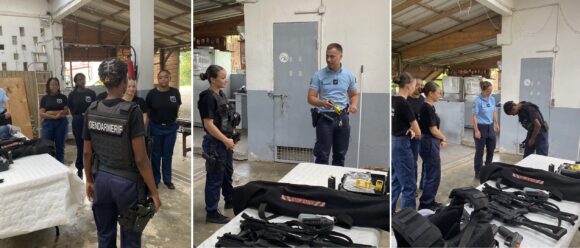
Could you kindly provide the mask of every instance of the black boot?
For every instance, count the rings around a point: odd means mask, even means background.
[[[229,218],[223,215],[216,210],[216,211],[207,212],[206,217],[206,222],[214,223],[219,224],[225,224],[229,222],[230,220]]]
[[[226,201],[224,205],[224,209],[232,209],[233,207],[233,203],[230,201]]]

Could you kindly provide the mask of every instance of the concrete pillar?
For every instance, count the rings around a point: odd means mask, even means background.
[[[130,25],[131,45],[134,47],[137,57],[138,74],[137,85],[138,94],[143,97],[149,90],[153,88],[154,56],[154,1],[150,1],[130,0]]]

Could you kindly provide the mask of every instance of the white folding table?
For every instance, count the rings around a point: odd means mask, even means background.
[[[64,165],[48,154],[41,154],[24,157],[14,160],[7,171],[0,172],[0,178],[5,180],[0,185],[0,239],[28,233],[38,230],[63,225],[69,225],[74,223],[77,210],[81,207],[85,196],[84,183]]]
[[[509,226],[495,219],[490,223],[497,225],[504,225],[513,232],[518,232],[524,237],[520,247],[569,247],[580,225],[580,219],[575,222],[575,226],[562,220],[562,227],[567,228],[567,233],[558,241],[527,227],[519,226]],[[515,164],[519,166],[544,170],[548,171],[549,165],[554,164],[556,168],[563,163],[573,163],[573,161],[540,155],[533,154]],[[567,212],[580,216],[580,203],[569,201],[561,201],[559,202],[549,198],[549,202],[553,203],[559,207],[561,211]],[[529,213],[525,215],[532,221],[537,221],[553,225],[557,225],[557,221],[555,218],[535,213]],[[508,247],[503,244],[504,240],[498,233],[495,237],[500,243],[500,247]],[[486,182],[491,186],[495,187],[495,181],[490,180]],[[516,189],[510,188],[505,189],[505,191],[513,191]],[[484,185],[480,185],[477,189],[481,189]]]

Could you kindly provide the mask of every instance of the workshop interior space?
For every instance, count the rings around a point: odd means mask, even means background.
[[[291,183],[288,187],[317,186],[325,191],[332,179],[337,190],[345,174],[368,175],[366,190],[373,193],[375,188],[385,190],[388,185],[387,171],[389,166],[388,115],[390,92],[388,88],[389,76],[389,1],[375,0],[362,2],[345,0],[301,1],[221,1],[221,6],[210,0],[195,0],[193,10],[194,20],[193,34],[194,102],[193,126],[194,132],[194,245],[201,247],[213,247],[229,241],[228,232],[245,240],[240,230],[240,222],[244,213],[258,219],[257,206],[241,205],[244,200],[235,201],[239,191],[253,187],[266,187],[272,182],[272,190],[282,187],[278,183]],[[233,166],[226,165],[222,185],[217,173],[211,170],[224,149],[209,131],[205,96],[214,89],[216,96],[220,89],[242,119],[235,129],[242,136],[233,149]],[[349,229],[335,225],[333,230],[345,233],[356,243],[387,247],[389,235],[380,224],[372,226],[364,221]],[[375,206],[363,220],[375,219],[379,222],[388,222],[388,208],[383,195],[367,204]],[[326,123],[348,131],[335,135],[333,147],[317,144],[328,138],[333,134],[317,134]],[[340,69],[333,71],[328,59],[329,53],[339,52],[333,43],[340,44]],[[332,98],[324,93],[333,85],[344,85],[343,98]],[[213,65],[219,65],[228,80],[226,85],[219,85],[219,77],[212,76]],[[272,219],[271,223],[278,223],[299,217],[287,212],[278,212],[282,217]],[[315,103],[333,99],[336,112]],[[329,197],[349,195],[343,191],[333,190]],[[308,93],[320,83],[318,90],[311,101]],[[214,150],[219,155],[212,156],[211,144],[217,144]],[[312,113],[320,110],[321,114],[314,118]],[[346,205],[327,208],[346,209]],[[327,75],[319,82],[318,75]],[[233,186],[233,201],[229,188]],[[314,192],[300,191],[307,195]],[[356,93],[358,100],[351,98]],[[329,152],[319,152],[327,148]],[[266,212],[273,211],[267,207]]]
[[[575,13],[580,9],[580,2],[565,0],[541,1],[507,0],[448,1],[426,0],[394,0],[391,5],[392,76],[395,80],[407,72],[422,85],[434,84],[441,94],[441,99],[429,100],[441,123],[436,125],[447,143],[436,150],[422,152],[425,136],[421,137],[419,155],[414,157],[416,175],[403,189],[397,205],[391,209],[393,214],[402,212],[405,200],[405,187],[414,192],[416,207],[423,208],[431,187],[438,187],[431,210],[453,203],[451,191],[464,187],[475,187],[486,192],[491,205],[498,208],[491,210],[494,217],[490,224],[495,225],[494,237],[501,247],[568,247],[580,246],[577,217],[580,213],[577,201],[568,193],[564,193],[564,199],[554,200],[558,194],[545,187],[544,183],[558,189],[577,188],[577,184],[561,185],[558,180],[575,180],[576,166],[580,158],[580,135],[577,126],[580,116],[580,102],[575,94],[579,85],[575,81],[578,52],[575,46],[579,40],[580,20]],[[505,193],[517,191],[551,197],[546,206],[554,203],[560,210],[549,213],[519,208],[529,214],[502,217],[496,210],[506,210],[497,204],[497,197],[491,197],[483,188],[500,186],[499,179]],[[493,176],[492,170],[506,172],[502,166],[495,163],[501,163],[520,166],[513,170],[513,177],[520,175],[530,180],[539,178],[542,184],[519,185],[517,180],[511,183],[508,176]],[[537,222],[526,228],[517,218],[523,218],[549,225],[551,229],[542,229]],[[402,89],[393,82],[390,88],[394,95]],[[485,115],[478,110],[487,108],[490,122],[485,121]],[[525,113],[533,113],[532,123],[526,121]],[[522,170],[539,171],[537,175],[527,174]],[[499,227],[507,228],[510,233],[497,231]],[[428,169],[438,166],[438,172]],[[513,202],[510,208],[519,209]],[[473,207],[465,207],[472,214]],[[411,92],[406,101],[414,97]],[[391,241],[400,241],[392,236]],[[558,179],[550,182],[551,177]]]
[[[173,89],[181,94],[181,107],[168,123],[175,126],[175,145],[167,143],[164,164],[169,166],[166,176],[173,179],[157,185],[162,206],[142,232],[141,241],[144,247],[163,247],[170,243],[172,247],[188,247],[191,239],[191,163],[192,159],[191,112],[192,85],[191,80],[191,2],[182,0],[135,1],[131,0],[94,0],[72,1],[60,0],[38,1],[34,0],[12,1],[2,0],[0,15],[0,86],[7,94],[12,120],[10,131],[13,137],[34,141],[46,139],[50,126],[45,124],[49,118],[40,116],[50,112],[42,99],[52,93],[52,84],[63,96],[71,96],[72,91],[91,92],[96,96],[107,91],[99,76],[99,65],[108,58],[116,58],[129,68],[127,87],[132,89],[129,99],[146,98],[150,91],[160,88],[158,74],[171,75],[165,89]],[[15,158],[5,171],[0,172],[0,201],[3,208],[0,214],[0,247],[97,247],[99,241],[91,204],[86,195],[86,181],[82,167],[78,170],[78,152],[74,137],[79,136],[82,147],[82,134],[75,131],[75,115],[82,115],[71,107],[70,112],[62,112],[58,117],[66,133],[62,134],[64,159],[60,161],[39,151],[20,158]],[[154,121],[154,116],[145,112],[144,120]],[[86,102],[96,100],[87,95]],[[119,238],[112,245],[121,243]],[[85,79],[82,84],[77,78]],[[62,103],[61,97],[56,103]]]

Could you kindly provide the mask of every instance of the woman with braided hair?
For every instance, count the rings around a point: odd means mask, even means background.
[[[147,207],[145,186],[148,190],[152,200],[154,209],[148,208],[151,212],[160,210],[161,203],[154,180],[150,162],[147,156],[144,137],[145,131],[142,112],[136,103],[124,101],[122,98],[127,88],[127,65],[122,61],[116,58],[111,58],[102,62],[98,70],[99,76],[107,89],[108,93],[104,100],[94,102],[89,106],[85,116],[83,137],[84,141],[84,158],[87,196],[93,204],[92,208],[98,233],[98,239],[99,247],[116,247],[117,221],[121,226],[121,247],[141,247],[141,240],[142,230],[134,227],[135,220],[134,211],[138,205]]]

